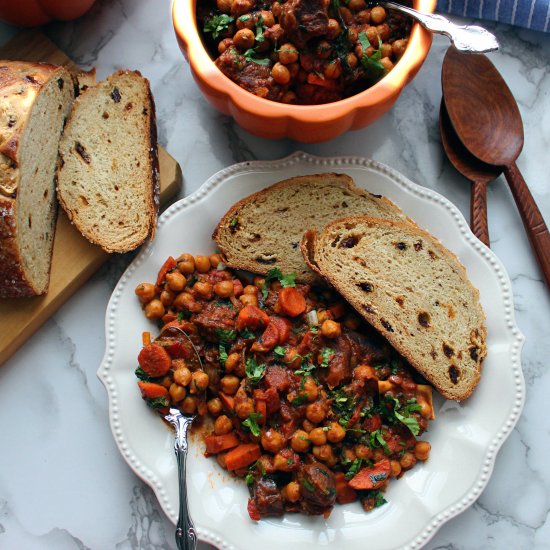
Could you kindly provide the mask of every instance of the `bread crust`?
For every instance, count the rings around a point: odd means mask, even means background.
[[[216,227],[211,238],[216,242],[226,264],[232,268],[245,270],[266,275],[275,265],[261,265],[257,262],[245,258],[241,255],[233,258],[228,257],[228,248],[226,242],[234,232],[231,224],[241,209],[249,204],[261,202],[263,198],[277,193],[287,188],[313,185],[334,182],[335,185],[345,189],[357,197],[361,197],[368,201],[374,201],[397,218],[414,224],[397,206],[385,197],[373,194],[355,185],[353,180],[349,175],[338,173],[324,173],[294,177],[276,183],[238,201],[224,215]],[[314,273],[302,275],[298,273],[296,277],[298,281],[310,284],[319,281]],[[304,219],[303,231],[309,230]],[[287,272],[285,266],[276,266]]]
[[[459,400],[467,399],[471,395],[480,379],[482,363],[486,355],[486,344],[487,332],[485,324],[485,315],[479,301],[479,291],[470,283],[465,268],[455,255],[450,251],[437,239],[427,232],[417,227],[412,227],[408,224],[367,217],[349,217],[328,224],[321,234],[311,231],[306,232],[301,243],[301,249],[305,260],[309,267],[322,276],[327,283],[335,288],[356,310],[373,327],[419,372],[434,385],[441,394],[448,399]],[[476,316],[479,321],[475,338],[475,343],[477,351],[477,370],[467,386],[459,388],[442,385],[440,376],[428,369],[422,360],[401,344],[394,332],[389,330],[383,323],[374,301],[366,304],[356,299],[350,287],[354,283],[349,279],[343,282],[335,274],[334,270],[320,264],[320,240],[347,223],[351,229],[359,224],[371,224],[376,227],[384,226],[410,233],[414,231],[415,236],[426,240],[453,264],[459,271],[469,290],[472,294],[477,308]]]
[[[20,141],[34,101],[26,101],[31,94],[38,94],[47,82],[55,78],[68,78],[70,83],[72,78],[69,72],[62,67],[40,62],[0,61],[0,94],[4,99],[0,103],[0,107],[7,119],[7,125],[0,128],[0,152],[3,157],[3,161],[0,167],[0,298],[30,297],[44,292],[48,289],[37,289],[26,275],[22,266],[23,262],[17,241],[17,201],[19,182],[19,151]]]

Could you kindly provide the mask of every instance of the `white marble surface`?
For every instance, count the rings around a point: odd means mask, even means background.
[[[105,391],[95,375],[104,352],[104,315],[109,296],[130,257],[113,258],[25,345],[0,368],[0,549],[16,550],[87,549],[174,549],[173,528],[161,511],[151,490],[135,476],[120,456],[110,432]],[[85,67],[97,66],[99,78],[120,67],[138,69],[151,80],[156,101],[160,141],[181,164],[185,179],[181,197],[190,193],[217,170],[241,160],[278,158],[298,149],[325,156],[346,154],[368,156],[394,167],[413,180],[445,195],[468,216],[469,186],[445,160],[439,141],[437,120],[440,97],[440,67],[448,42],[438,37],[424,66],[390,112],[371,127],[323,144],[303,146],[289,141],[263,141],[242,131],[203,100],[178,49],[171,26],[169,0],[100,0],[90,13],[75,23],[52,23],[44,31],[76,61]],[[517,322],[526,338],[522,361],[527,385],[527,404],[515,430],[500,451],[490,483],[474,506],[442,527],[426,548],[458,550],[550,548],[550,473],[547,466],[550,447],[550,417],[548,413],[550,338],[550,296],[532,255],[510,192],[501,176],[489,189],[489,218],[492,246],[512,278]],[[517,99],[525,126],[526,143],[518,164],[546,219],[550,223],[550,180],[547,157],[550,146],[550,36],[500,25],[487,24],[501,40],[501,51],[491,56]],[[0,24],[0,44],[17,30]]]

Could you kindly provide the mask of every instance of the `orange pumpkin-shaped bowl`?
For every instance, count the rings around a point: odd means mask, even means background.
[[[242,88],[227,77],[217,68],[202,42],[196,19],[196,0],[173,0],[172,14],[175,31],[181,50],[188,61],[193,75],[201,90],[212,105],[224,114],[232,116],[240,126],[259,137],[268,138],[289,138],[306,143],[320,142],[335,138],[348,130],[363,128],[374,122],[390,109],[397,99],[405,85],[415,76],[428,54],[432,40],[431,33],[414,23],[406,52],[391,71],[375,85],[351,97],[335,102],[319,105],[296,105],[279,103],[258,97]],[[436,0],[414,0],[413,6],[420,11],[434,12]]]

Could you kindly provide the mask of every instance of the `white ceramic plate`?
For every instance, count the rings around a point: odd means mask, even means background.
[[[144,248],[120,280],[110,300],[106,316],[106,353],[98,374],[108,391],[110,420],[114,437],[123,456],[133,470],[153,488],[164,511],[175,524],[178,510],[177,475],[172,436],[159,419],[141,400],[134,373],[143,330],[151,330],[151,323],[144,318],[133,290],[140,282],[154,281],[159,268],[168,256],[186,252],[203,254],[214,250],[211,234],[218,220],[234,202],[266,186],[292,176],[332,171],[348,173],[361,186],[372,192],[386,195],[420,225],[437,237],[458,256],[466,267],[473,284],[479,288],[488,328],[488,353],[480,383],[473,396],[462,404],[436,400],[437,418],[426,437],[433,444],[430,459],[391,484],[386,494],[388,504],[368,514],[356,503],[336,507],[328,519],[291,514],[282,519],[250,520],[247,513],[247,490],[246,485],[225,475],[214,460],[203,458],[200,441],[192,442],[188,464],[188,484],[190,507],[200,538],[220,548],[277,550],[281,548],[307,550],[322,547],[380,550],[399,548],[416,549],[424,545],[442,524],[471,505],[487,484],[499,449],[520,416],[525,394],[520,359],[523,338],[514,321],[511,286],[508,277],[497,257],[474,237],[460,212],[446,198],[413,183],[392,169],[371,160],[360,158],[320,158],[298,153],[279,161],[242,163],[223,170],[212,177],[194,194],[176,203],[161,216],[156,238]]]

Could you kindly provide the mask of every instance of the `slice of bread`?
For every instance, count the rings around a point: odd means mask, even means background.
[[[43,294],[48,287],[57,210],[54,180],[59,138],[73,102],[75,86],[72,77],[65,68],[42,63],[10,61],[0,61],[0,298],[25,297]]]
[[[469,281],[465,269],[455,256],[430,234],[413,225],[368,217],[350,217],[330,223],[321,233],[309,232],[303,238],[302,249],[307,260],[364,318],[384,336],[397,351],[448,399],[463,400],[470,396],[479,380],[483,360],[486,354],[486,331],[483,311],[479,302],[479,293]]]
[[[296,177],[282,181],[245,198],[231,207],[221,220],[214,232],[213,237],[227,264],[234,268],[249,270],[255,273],[266,274],[276,266],[284,273],[296,273],[298,282],[313,283],[317,277],[306,265],[300,251],[300,245],[304,232],[308,229],[321,229],[330,221],[347,216],[362,215],[406,221],[406,217],[398,207],[382,196],[371,194],[357,187],[349,175],[329,173]]]
[[[88,240],[99,245],[108,252],[126,252],[132,250],[154,235],[158,210],[159,190],[155,108],[148,81],[138,72],[119,71],[95,86],[87,88],[76,100],[60,143],[60,155],[57,172],[59,201],[72,222]]]

